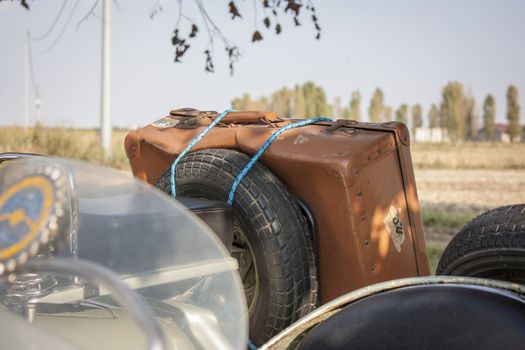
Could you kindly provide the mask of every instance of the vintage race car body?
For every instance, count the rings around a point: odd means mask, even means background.
[[[410,152],[408,131],[403,124],[394,122],[375,124],[340,120],[336,122],[322,122],[286,131],[264,153],[259,161],[272,171],[299,200],[304,203],[315,221],[321,299],[324,303],[352,290],[375,283],[397,278],[429,275],[429,270]],[[127,136],[125,146],[134,176],[153,185],[191,140],[216,118],[217,113],[184,109],[172,111],[170,115]],[[268,112],[239,112],[230,113],[195,146],[192,151],[211,148],[223,148],[236,150],[253,156],[277,128],[291,124],[293,120],[276,118],[275,114]]]
[[[217,348],[230,349],[243,348],[247,342],[246,303],[237,271],[237,264],[214,233],[180,204],[128,175],[86,163],[51,157],[0,154],[0,310],[2,349],[176,349]]]
[[[179,204],[161,193],[126,175],[84,163],[48,157],[25,157],[0,154],[0,334],[3,349],[142,349],[159,350],[182,349],[245,349],[248,342],[248,312],[236,262],[214,234]],[[433,276],[399,279],[368,286],[338,297],[302,318],[266,343],[260,349],[423,349],[521,349],[525,339],[525,287],[521,284],[485,279],[448,276]]]

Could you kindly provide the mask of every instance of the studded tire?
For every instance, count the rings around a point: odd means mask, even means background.
[[[233,204],[234,224],[234,241],[231,254],[238,259],[249,309],[250,337],[255,344],[261,345],[296,320],[316,307],[318,296],[318,289],[315,260],[307,224],[295,200],[278,178],[262,164],[256,163],[244,178],[237,188]],[[176,168],[176,187],[177,195],[226,201],[233,182],[250,158],[242,153],[225,149],[208,149],[190,153],[181,160]],[[155,186],[171,195],[169,167],[159,178]]]
[[[440,275],[452,275],[489,278],[521,283],[525,283],[525,204],[516,204],[497,208],[484,213],[467,223],[448,245],[441,258],[436,273]]]

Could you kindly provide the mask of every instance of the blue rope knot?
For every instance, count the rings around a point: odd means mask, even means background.
[[[263,153],[281,134],[290,129],[300,127],[322,121],[333,121],[329,118],[321,117],[306,119],[301,121],[289,124],[279,129],[271,135],[265,143],[261,147],[245,166],[234,181],[228,195],[228,206],[232,206],[236,190],[242,180],[253,167]],[[173,197],[176,197],[175,175],[176,167],[179,162],[202,138],[205,135],[223,119],[228,113],[232,111],[231,109],[227,109],[215,118],[209,126],[197,135],[177,157],[171,166],[170,180],[171,184],[171,192]]]
[[[171,175],[170,179],[171,185],[171,192],[173,197],[176,197],[176,192],[175,175],[176,167],[179,162],[204,136],[223,119],[226,115],[232,111],[232,109],[226,109],[213,120],[208,127],[198,134],[186,147],[178,156],[175,160],[171,166]]]

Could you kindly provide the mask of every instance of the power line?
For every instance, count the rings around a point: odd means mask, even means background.
[[[59,20],[68,1],[69,0],[64,0],[61,6],[57,15],[53,21],[51,25],[45,33],[41,36],[37,37],[33,37],[34,42],[35,41],[39,41],[43,40],[52,32]]]
[[[39,53],[44,54],[45,54],[51,51],[58,43],[62,37],[66,30],[79,4],[80,0],[77,0],[74,5],[71,11],[67,20],[58,36],[52,44],[45,50]]]
[[[97,6],[99,2],[99,0],[96,0],[89,11],[88,12],[77,24],[76,30],[77,29],[78,31],[79,26],[91,15],[95,15],[94,11]]]

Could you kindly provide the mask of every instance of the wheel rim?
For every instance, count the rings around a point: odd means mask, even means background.
[[[233,241],[232,248],[232,256],[238,261],[239,267],[239,272],[244,288],[249,313],[251,314],[254,308],[258,298],[259,277],[258,277],[256,264],[251,247],[242,228],[241,228],[236,219],[234,219]]]
[[[244,287],[245,295],[247,303],[249,315],[253,314],[259,295],[259,276],[257,272],[257,265],[254,258],[253,250],[248,241],[245,231],[241,226],[237,217],[234,214],[233,227],[233,239],[231,252],[231,256],[237,260],[239,267],[239,274]],[[209,195],[214,193],[213,188],[205,188],[200,186],[197,188],[187,188],[181,191],[182,195],[195,198],[221,200],[222,195]]]

